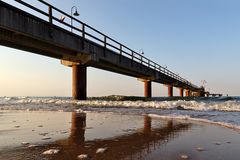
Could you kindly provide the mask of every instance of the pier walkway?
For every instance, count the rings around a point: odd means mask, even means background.
[[[204,89],[197,86],[173,72],[161,66],[155,62],[136,52],[125,45],[113,39],[85,23],[42,0],[36,0],[42,7],[40,8],[28,3],[23,0],[14,0],[23,7],[16,7],[10,4],[10,2],[4,2],[0,0],[0,45],[22,50],[37,54],[59,59],[63,65],[72,67],[72,95],[74,99],[85,100],[87,96],[87,68],[88,66],[113,72],[133,77],[135,77],[144,83],[144,97],[152,97],[152,87],[151,82],[155,82],[165,84],[168,88],[168,95],[173,97],[173,87],[179,88],[180,96],[184,96],[184,90],[185,92],[185,96],[193,96],[191,95],[201,96],[205,95]],[[27,8],[28,12],[22,9]]]

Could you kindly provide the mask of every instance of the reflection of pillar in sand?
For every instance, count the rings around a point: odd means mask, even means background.
[[[169,120],[167,124],[168,129],[172,129],[173,127],[173,121],[171,120]]]
[[[144,118],[144,133],[148,134],[149,133],[151,132],[151,117],[147,115],[145,115]]]
[[[72,115],[72,120],[71,133],[69,139],[70,142],[74,144],[83,144],[85,140],[84,133],[85,135],[86,119],[86,113],[81,113],[73,112]]]

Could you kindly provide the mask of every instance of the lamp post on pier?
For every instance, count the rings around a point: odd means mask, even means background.
[[[73,32],[73,16],[72,18],[73,15],[77,17],[77,16],[81,15],[78,13],[77,7],[75,6],[74,5],[71,9],[71,32]],[[73,10],[75,9],[75,11],[73,14]]]

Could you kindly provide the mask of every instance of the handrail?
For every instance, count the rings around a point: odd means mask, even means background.
[[[59,9],[48,3],[43,0],[37,0],[41,3],[47,6],[49,10],[46,12],[32,5],[27,3],[22,0],[14,0],[17,2],[41,14],[48,17],[49,21],[49,23],[53,24],[54,22],[55,21],[62,24],[66,27],[70,27],[73,31],[77,31],[81,33],[83,38],[87,38],[85,37],[87,36],[92,38],[105,48],[105,50],[110,47],[113,48],[119,52],[118,54],[122,56],[126,55],[131,57],[132,61],[138,62],[152,69],[168,76],[179,81],[188,85],[194,88],[200,88],[183,78],[169,70],[156,63],[142,55],[138,53],[126,46],[108,36],[83,22],[78,19]],[[60,20],[53,15],[53,11],[55,11],[61,14],[82,25],[82,29],[80,29],[66,22]],[[100,36],[102,36],[103,40],[90,33],[86,32],[86,29],[89,29]],[[109,41],[110,41],[116,44],[115,45],[108,42]],[[75,34],[74,32],[71,33]]]

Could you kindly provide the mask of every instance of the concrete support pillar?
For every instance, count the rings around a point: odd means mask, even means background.
[[[147,98],[151,98],[152,96],[152,88],[151,81],[144,81],[144,96]]]
[[[189,97],[190,95],[190,90],[186,90],[185,93],[186,97]]]
[[[193,93],[190,89],[189,94],[190,97],[193,96]]]
[[[75,100],[86,100],[87,98],[87,67],[84,65],[72,65],[72,98]]]
[[[184,97],[184,94],[183,96],[184,92],[184,89],[183,88],[179,88],[180,93],[180,97]]]
[[[173,86],[172,85],[168,85],[168,97],[173,97]]]
[[[205,92],[204,91],[200,91],[199,96],[201,97],[205,97]]]

